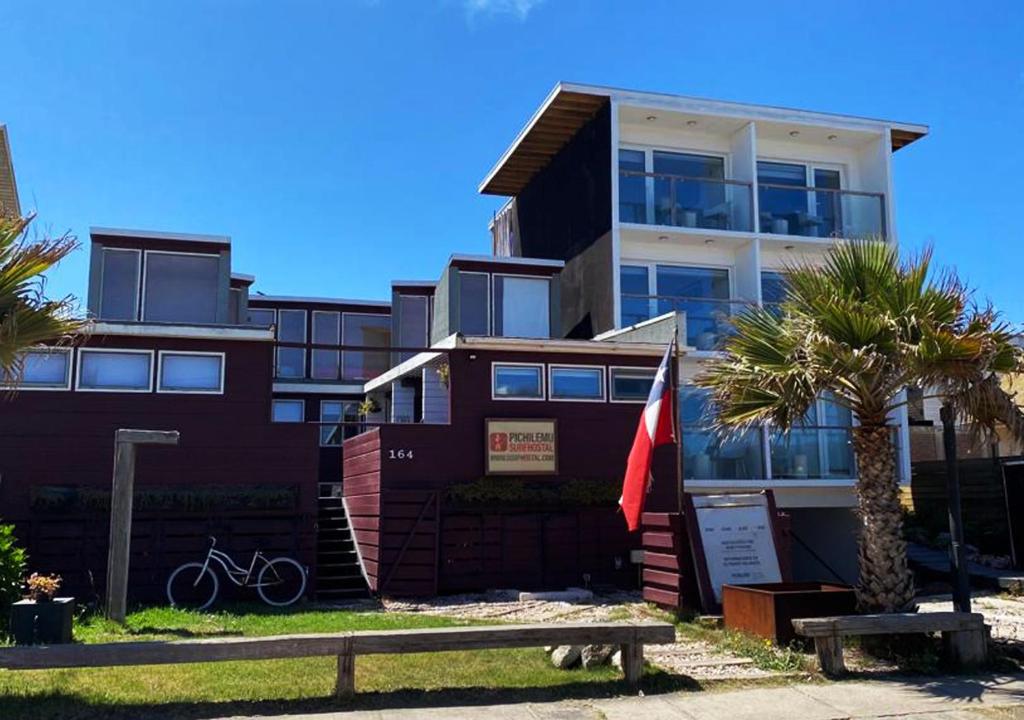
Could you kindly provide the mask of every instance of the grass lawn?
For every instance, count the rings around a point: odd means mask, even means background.
[[[324,711],[339,707],[366,708],[399,705],[494,702],[611,695],[626,691],[617,668],[566,671],[553,668],[541,648],[357,657],[357,698],[345,705],[332,697],[337,661],[327,658],[41,671],[0,671],[0,718],[133,718],[142,717],[206,718],[224,715]],[[214,613],[196,613],[163,608],[144,609],[130,614],[125,629],[92,615],[76,623],[75,640],[86,643],[227,636],[250,636],[359,630],[440,627],[464,624],[449,618],[428,615],[318,609],[270,610],[261,606],[240,606]],[[645,691],[680,689],[692,686],[692,681],[648,668]]]

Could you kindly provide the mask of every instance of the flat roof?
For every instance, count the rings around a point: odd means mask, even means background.
[[[93,226],[89,228],[90,236],[102,236],[147,239],[210,243],[231,245],[231,236],[170,232]]]
[[[532,258],[505,256],[462,254],[454,254],[449,257],[448,265],[458,261],[491,263],[494,264],[508,264],[529,266],[562,268],[565,264],[565,261],[539,258]]]
[[[343,305],[358,305],[374,307],[391,307],[391,303],[387,301],[364,300],[339,298],[315,297],[311,297],[276,295],[266,295],[257,293],[249,296],[249,302],[258,301],[265,301],[279,303],[328,304]]]
[[[725,101],[664,93],[640,91],[604,86],[559,82],[548,95],[479,185],[479,193],[505,196],[517,194],[539,169],[543,168],[550,160],[605,103],[613,100],[619,104],[737,118],[852,128],[863,130],[889,128],[892,150],[895,151],[928,134],[928,125],[775,106]]]

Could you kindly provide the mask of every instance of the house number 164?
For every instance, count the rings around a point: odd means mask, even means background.
[[[394,460],[409,460],[413,459],[413,449],[389,449],[389,459]]]

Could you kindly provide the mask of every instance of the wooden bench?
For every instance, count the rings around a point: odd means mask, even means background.
[[[838,675],[846,672],[843,656],[843,636],[853,636],[941,632],[947,659],[961,667],[970,667],[982,664],[987,660],[988,633],[981,613],[929,612],[807,618],[791,620],[797,634],[814,639],[816,652],[822,671],[829,675]]]
[[[639,684],[643,666],[643,644],[669,644],[675,641],[675,629],[671,624],[659,622],[634,623],[593,623],[474,626],[433,629],[374,631],[258,637],[242,637],[162,641],[15,647],[0,648],[0,668],[19,670],[166,664],[334,656],[338,657],[336,695],[344,698],[354,694],[355,655],[391,654],[569,645],[618,645],[621,649],[623,674],[633,688]]]

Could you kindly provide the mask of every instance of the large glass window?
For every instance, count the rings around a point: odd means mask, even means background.
[[[648,267],[642,266],[622,265],[620,269],[621,315],[621,326],[626,327],[651,319],[649,279]]]
[[[663,151],[653,151],[655,224],[689,227],[710,227],[708,221],[712,214],[718,215],[727,214],[725,204],[725,185],[719,181],[725,177],[724,158]]]
[[[143,317],[146,321],[196,323],[215,323],[217,319],[220,257],[216,255],[191,255],[150,251],[146,253]]]
[[[490,334],[489,321],[489,275],[485,273],[459,272],[459,324],[458,331],[467,336],[486,336]]]
[[[209,354],[160,352],[158,392],[168,392],[223,393],[223,370],[224,356],[218,353]]]
[[[729,330],[730,306],[728,302],[730,295],[729,272],[724,269],[701,268],[658,265],[656,278],[657,296],[657,316],[675,310],[685,311],[686,315],[687,343],[699,350],[714,350],[721,339]]]
[[[276,399],[272,401],[272,422],[279,423],[299,423],[304,422],[304,400],[282,399]]]
[[[789,479],[822,478],[831,479],[849,479],[855,476],[851,438],[852,415],[850,411],[823,397],[810,408],[800,425],[785,433],[773,433],[771,440],[772,473],[774,478]]]
[[[680,420],[682,428],[684,478],[702,480],[730,480],[764,478],[762,433],[756,430],[729,437],[722,437],[710,430],[709,391],[691,387],[680,388]]]
[[[766,270],[761,272],[761,295],[763,304],[769,307],[778,305],[784,301],[787,293],[785,279],[782,273],[775,271],[770,271]]]
[[[279,342],[296,343],[306,344],[306,310],[280,309],[278,313],[277,338]],[[276,367],[276,377],[281,378],[302,378],[306,377],[305,364],[305,349],[301,347],[289,347],[279,346],[277,350]]]
[[[389,369],[388,354],[386,350],[390,345],[391,321],[390,315],[352,314],[346,312],[343,316],[343,341],[346,346],[381,347],[383,351],[363,350],[345,350],[343,354],[343,380],[368,380],[378,376]]]
[[[22,369],[20,377],[9,375],[0,369],[0,388],[15,387],[22,389],[69,389],[70,383],[71,349],[40,349],[23,352],[21,356]]]
[[[550,338],[550,303],[549,298],[550,282],[548,278],[535,278],[494,275],[494,335],[502,337]]]
[[[78,390],[98,390],[132,392],[147,392],[151,390],[151,378],[152,353],[145,351],[118,351],[83,349],[79,351]]]
[[[398,295],[398,322],[399,336],[395,342],[399,347],[417,348],[421,349],[429,346],[429,297],[424,295]],[[405,360],[415,355],[415,350],[401,351],[401,359]]]
[[[276,321],[275,316],[275,311],[271,309],[255,308],[249,307],[248,312],[248,324],[257,326],[266,327],[274,325]]]
[[[612,401],[637,402],[644,402],[648,399],[656,372],[654,368],[618,368],[612,367],[610,371],[610,396]]]
[[[543,377],[543,365],[526,365],[494,364],[493,369],[493,398],[498,399],[524,399],[539,400],[544,398]]]
[[[646,178],[643,174],[645,170],[645,153],[641,150],[619,149],[619,216],[620,222],[631,223],[649,223],[646,212],[647,203],[646,196]]]
[[[314,345],[340,345],[341,341],[340,334],[341,330],[340,321],[342,315],[338,312],[312,311],[312,341]],[[337,380],[339,376],[340,350],[332,349],[313,348],[312,353],[312,366],[311,371],[313,379]]]
[[[137,309],[139,282],[139,271],[141,252],[137,250],[103,248],[101,283],[98,317],[102,320],[126,320],[133,321],[138,319]]]
[[[341,445],[342,441],[359,433],[360,429],[357,423],[359,419],[358,403],[353,401],[321,401],[321,423],[336,423],[332,424],[320,424],[320,446],[332,446]]]
[[[550,399],[555,400],[579,400],[604,401],[604,375],[603,368],[597,367],[576,367],[551,365],[550,370]]]

